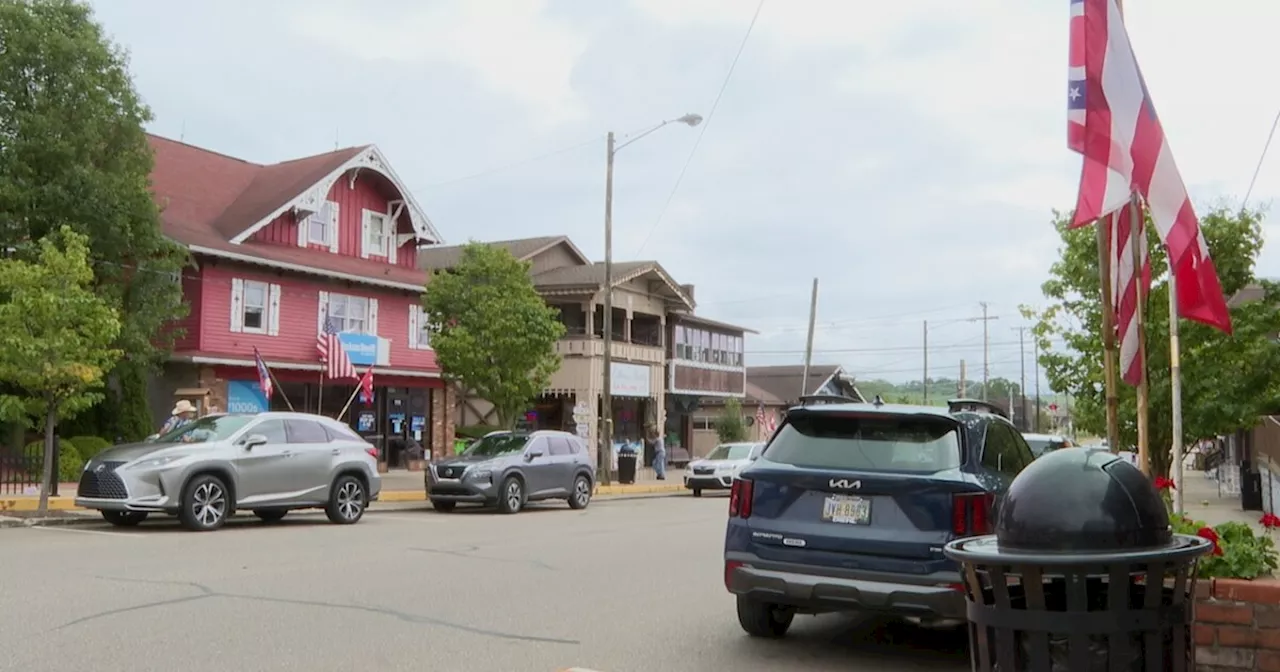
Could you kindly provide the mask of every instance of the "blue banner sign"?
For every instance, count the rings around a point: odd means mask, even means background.
[[[378,363],[380,339],[375,335],[345,332],[338,335],[342,345],[353,365],[360,366],[369,366]]]
[[[257,381],[232,380],[227,383],[228,413],[261,413],[269,410],[268,402]]]

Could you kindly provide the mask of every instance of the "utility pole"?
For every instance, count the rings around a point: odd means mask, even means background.
[[[990,321],[999,319],[999,316],[989,316],[988,312],[989,306],[987,302],[979,302],[983,312],[981,317],[970,318],[970,322],[979,321],[983,322],[983,360],[982,383],[982,401],[988,401],[989,365],[989,325]]]
[[[1040,393],[1040,368],[1038,362],[1038,341],[1033,341],[1033,351],[1034,355],[1033,359],[1035,386],[1035,402],[1034,431],[1039,434],[1040,431],[1041,402]]]
[[[922,378],[923,396],[923,405],[929,405],[929,381],[928,352],[928,320],[923,320],[923,374]]]
[[[614,133],[610,131],[607,137],[607,155],[604,236],[605,240],[603,316],[603,388],[601,394],[601,406],[600,439],[597,458],[597,477],[599,482],[607,485],[611,483],[612,475],[612,435],[613,423],[611,415],[612,407],[611,371],[612,361],[612,294],[613,290],[612,247],[612,212],[614,159],[616,154]]]
[[[802,389],[799,395],[804,396],[809,395],[808,384],[809,374],[812,356],[816,317],[816,311],[818,292],[818,278],[814,277],[812,285],[811,301],[809,319],[807,340],[802,378]]]
[[[1019,401],[1020,413],[1024,427],[1030,428],[1031,424],[1028,420],[1026,402],[1025,352],[1024,336],[1026,327],[1024,326],[1015,327],[1019,334],[1020,358],[1020,380],[1019,391],[1020,403]]]
[[[966,369],[966,363],[963,358],[960,362],[960,373],[958,387],[958,392],[957,396],[960,398],[967,398]]]

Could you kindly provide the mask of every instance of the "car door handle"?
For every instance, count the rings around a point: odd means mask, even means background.
[[[331,450],[331,454],[335,456],[337,456],[341,454],[341,453],[340,449],[336,449],[336,448]]]
[[[291,451],[286,450],[281,453],[283,457],[287,458],[291,457],[295,454]]]

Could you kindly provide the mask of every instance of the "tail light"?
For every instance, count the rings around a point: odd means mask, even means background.
[[[732,482],[729,505],[729,517],[749,518],[751,514],[753,487],[753,482],[747,479],[737,478]]]
[[[377,460],[379,456],[379,452],[376,446],[369,445],[364,451],[376,460]]]
[[[724,584],[727,590],[732,591],[732,581],[734,571],[740,567],[746,566],[744,562],[738,561],[726,561],[724,567]]]
[[[969,536],[991,534],[993,529],[993,509],[996,496],[992,493],[962,493],[953,495],[953,533],[958,536]]]

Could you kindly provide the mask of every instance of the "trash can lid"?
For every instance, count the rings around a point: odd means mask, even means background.
[[[1169,547],[1173,539],[1168,512],[1164,502],[1150,480],[1129,462],[1103,449],[1066,448],[1050,452],[1035,460],[1015,478],[999,504],[995,532],[1000,548],[1004,551],[1105,553]]]

